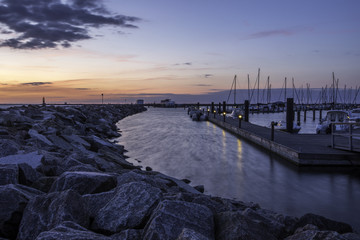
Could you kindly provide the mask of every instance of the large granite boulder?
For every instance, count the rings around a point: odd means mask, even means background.
[[[18,236],[18,240],[27,239],[25,240],[34,239],[42,232],[48,231],[65,221],[72,221],[86,228],[89,223],[89,218],[86,209],[86,205],[79,194],[72,190],[68,190],[63,192],[56,192],[38,196],[31,199],[25,209],[20,225]]]
[[[0,157],[4,157],[9,155],[13,155],[17,153],[18,152],[20,148],[19,144],[12,140],[4,139],[0,139]]]
[[[119,186],[116,190],[116,194],[103,208],[99,210],[92,225],[92,229],[99,232],[116,233],[129,228],[138,228],[144,225],[144,222],[150,214],[162,197],[161,191],[159,189],[155,188],[150,185],[143,182],[134,182]]]
[[[41,164],[41,162],[44,157],[43,155],[38,153],[38,151],[32,151],[34,152],[24,153],[19,153],[14,155],[10,155],[3,157],[0,158],[0,164],[13,164],[26,163],[32,167],[35,168],[39,167]]]
[[[65,172],[54,182],[49,192],[58,192],[66,190],[71,189],[77,192],[82,195],[84,194],[88,194],[104,192],[108,191],[116,187],[117,182],[116,180],[116,176],[110,174],[95,172]]]
[[[15,239],[17,234],[20,223],[23,213],[25,207],[30,199],[42,193],[42,192],[20,185],[9,184],[4,186],[0,186],[0,237]]]
[[[37,237],[36,240],[57,240],[61,239],[72,240],[109,240],[112,238],[92,232],[85,228],[73,222],[67,221],[65,221],[51,230],[40,233]]]
[[[233,212],[228,211],[216,215],[215,219],[216,229],[216,239],[223,240],[241,239],[264,240],[275,240],[279,239],[277,232],[272,232],[272,227],[265,223],[251,218],[247,216],[243,215],[241,211],[237,211]]]
[[[34,182],[31,186],[31,187],[39,190],[43,192],[49,192],[51,187],[55,181],[56,181],[57,177],[51,176],[43,176],[45,177],[41,177]]]
[[[284,239],[287,240],[360,240],[360,235],[359,235],[355,233],[349,233],[341,234],[335,231],[321,230],[316,226],[311,224],[308,224],[303,227],[298,228],[293,235],[292,235]]]
[[[28,164],[26,163],[20,163],[19,165],[18,163],[19,175],[19,183],[25,185],[30,186],[39,179],[42,175]]]
[[[266,225],[266,229],[279,239],[283,238],[289,235],[293,232],[293,228],[294,224],[299,220],[297,218],[286,216],[281,215],[283,214],[276,213],[272,211],[260,208],[255,210],[250,208],[246,208],[242,213],[245,217],[246,216],[254,221],[260,222],[265,225]]]
[[[111,199],[116,195],[116,189],[113,189],[113,190],[105,192],[94,194],[86,194],[82,196],[87,205],[87,207],[88,215],[93,219],[96,217],[99,211],[99,210],[106,206]]]
[[[9,164],[1,165],[0,163],[0,185],[12,184],[16,184],[18,183],[19,175],[19,170],[17,165],[13,164]]]
[[[153,212],[144,230],[143,239],[175,239],[180,236],[185,228],[190,229],[199,234],[209,239],[214,239],[214,216],[210,209],[202,205],[186,202],[165,200],[159,204],[157,208]]]
[[[319,230],[324,230],[335,231],[339,233],[342,233],[353,232],[352,228],[349,224],[332,220],[325,218],[325,217],[314,214],[308,213],[301,217],[294,227],[296,229],[302,227],[306,225],[311,224],[319,228]]]

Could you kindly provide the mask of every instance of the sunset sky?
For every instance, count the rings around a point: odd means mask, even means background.
[[[332,71],[339,80],[339,88],[360,86],[360,0],[305,0],[299,1],[277,0],[270,1],[250,0],[187,0],[183,1],[151,0],[0,0],[0,103],[40,103],[45,96],[47,103],[100,103],[102,93],[106,102],[116,103],[133,102],[139,98],[154,102],[169,97],[175,100],[197,102],[197,96],[230,89],[235,73],[238,78],[238,88],[247,88],[247,75],[250,75],[251,86],[255,83],[258,69],[261,68],[261,89],[269,75],[272,88],[282,88],[285,77],[294,78],[297,88],[308,83],[314,88],[330,86],[332,82]]]

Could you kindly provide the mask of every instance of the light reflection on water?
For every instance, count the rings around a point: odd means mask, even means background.
[[[324,171],[299,169],[284,160],[265,151],[227,132],[208,122],[193,122],[188,116],[186,111],[182,109],[155,109],[151,108],[146,112],[128,117],[119,122],[118,126],[122,131],[122,136],[118,140],[128,151],[129,161],[142,166],[150,166],[154,170],[181,179],[185,178],[190,179],[192,185],[204,185],[207,194],[247,201],[257,202],[264,208],[271,209],[288,215],[299,216],[309,212],[326,216],[330,218],[348,222],[360,230],[360,220],[358,216],[360,212],[360,178],[358,174],[347,171],[331,170]],[[267,120],[279,117],[276,115],[262,114]],[[250,116],[250,120],[255,118],[255,114]],[[256,117],[261,118],[261,114]]]

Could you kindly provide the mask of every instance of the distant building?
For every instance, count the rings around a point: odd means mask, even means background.
[[[161,104],[166,107],[174,107],[175,105],[175,101],[173,101],[170,99],[163,99],[165,100],[161,100]]]
[[[137,101],[136,99],[136,104],[143,105],[144,104],[144,100],[142,99],[138,99]]]

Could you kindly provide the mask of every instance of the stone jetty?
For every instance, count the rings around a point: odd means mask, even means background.
[[[180,180],[149,169],[145,170],[126,161],[123,147],[110,140],[120,136],[115,123],[124,117],[146,110],[142,107],[135,105],[93,105],[71,106],[29,106],[0,110],[0,239],[38,240],[65,239],[76,240],[163,239],[256,239],[270,240],[275,239],[297,240],[308,239],[360,239],[349,224],[332,220],[313,214],[307,214],[299,218],[284,215],[261,208],[258,204],[241,202],[203,194],[203,186],[191,186],[189,180]]]

